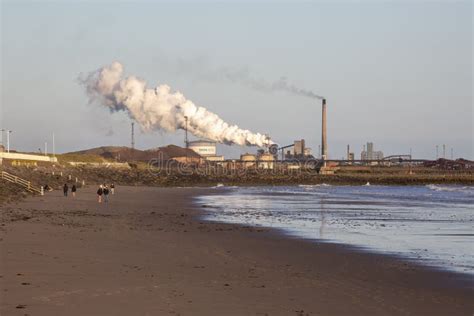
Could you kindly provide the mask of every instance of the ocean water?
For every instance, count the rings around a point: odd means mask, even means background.
[[[324,185],[313,185],[262,187],[232,187],[216,186],[214,194],[199,197],[198,202],[206,206],[205,220],[278,228],[290,235],[317,241],[347,244],[372,251],[397,255],[428,265],[474,275],[474,187],[437,185],[415,186],[380,186],[376,185],[358,186],[332,186]]]

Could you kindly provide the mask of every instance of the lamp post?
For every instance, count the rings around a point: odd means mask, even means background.
[[[1,135],[1,139],[2,137],[1,141],[3,145],[3,132],[7,132],[7,151],[9,154],[10,150],[10,133],[12,133],[12,131],[11,130],[1,129],[0,131],[2,132]]]
[[[52,137],[52,147],[53,145],[52,151],[53,157],[57,157],[55,155],[55,135],[53,132]]]
[[[184,116],[185,120],[185,145],[186,149],[187,149],[189,145],[188,138],[188,116]]]

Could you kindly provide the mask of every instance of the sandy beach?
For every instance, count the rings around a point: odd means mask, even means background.
[[[96,203],[95,186],[79,191],[76,198],[62,196],[62,192],[52,192],[43,197],[30,197],[21,202],[1,206],[0,247],[1,251],[0,280],[0,315],[472,315],[474,308],[474,288],[471,280],[463,275],[431,269],[388,256],[359,252],[347,246],[313,242],[287,237],[274,230],[205,222],[198,217],[207,210],[193,202],[193,197],[203,193],[211,193],[212,189],[192,188],[119,187],[108,205]]]

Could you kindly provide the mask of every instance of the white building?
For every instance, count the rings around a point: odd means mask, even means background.
[[[197,140],[195,141],[189,141],[188,144],[188,148],[191,149],[197,153],[205,159],[209,161],[222,161],[224,160],[224,156],[217,156],[216,142],[212,141],[202,140]]]

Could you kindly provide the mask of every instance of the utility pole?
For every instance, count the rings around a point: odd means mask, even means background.
[[[7,151],[9,154],[10,150],[10,133],[12,133],[12,131],[10,130],[6,130],[7,134]]]
[[[131,122],[131,153],[130,158],[133,162],[134,149],[135,149],[134,130],[134,122]]]
[[[189,147],[188,136],[188,116],[184,116],[185,120],[185,147],[187,148]]]
[[[52,144],[53,148],[52,149],[53,157],[55,157],[55,135],[53,132],[52,137]]]
[[[185,120],[185,145],[186,151],[185,149],[186,157],[186,163],[188,163],[188,151],[187,149],[189,148],[188,135],[188,116],[184,116]]]
[[[134,132],[134,122],[132,122],[131,125],[131,147],[133,151],[135,148]]]
[[[440,146],[436,145],[436,161],[439,157],[439,147]]]

